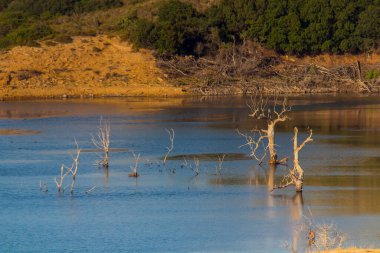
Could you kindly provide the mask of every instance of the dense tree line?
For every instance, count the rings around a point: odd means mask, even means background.
[[[193,5],[177,0],[158,0],[152,4],[160,6],[147,18],[141,18],[141,6],[124,18],[120,18],[118,30],[125,38],[134,43],[136,47],[145,47],[154,49],[161,54],[200,55],[212,53],[223,47],[228,47],[234,43],[238,44],[248,40],[255,41],[279,52],[299,55],[325,53],[349,53],[368,52],[378,47],[380,32],[380,0],[232,0],[222,0],[200,13]],[[144,0],[135,1],[117,0],[0,0],[0,49],[15,45],[34,45],[36,40],[55,34],[48,21],[58,16],[85,13],[97,10],[121,6],[125,2],[129,4],[134,2],[143,4]]]
[[[122,20],[121,27],[126,37],[138,47],[147,47],[155,49],[160,53],[175,54],[189,54],[198,55],[212,52],[216,49],[232,43],[241,43],[245,40],[253,40],[263,44],[267,47],[281,53],[287,53],[299,55],[305,54],[332,53],[350,53],[367,52],[377,47],[380,36],[380,0],[237,0],[223,0],[200,14],[192,5],[175,0],[170,0],[162,4],[154,21],[139,18],[135,12],[127,18]]]
[[[81,13],[90,12],[95,10],[121,6],[123,4],[121,0],[0,0],[0,48],[5,48],[14,45],[35,45],[37,40],[46,36],[54,33],[46,21],[55,16],[64,15],[70,15],[74,13]]]

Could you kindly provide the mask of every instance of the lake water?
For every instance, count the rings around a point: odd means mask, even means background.
[[[256,162],[248,157],[248,150],[240,146],[245,142],[234,129],[245,132],[257,125],[249,117],[245,98],[179,98],[157,99],[130,98],[118,99],[20,101],[0,102],[0,252],[264,252],[269,253],[285,252],[284,242],[291,242],[302,216],[311,217],[314,223],[334,223],[347,237],[346,246],[380,247],[380,96],[332,96],[322,95],[290,97],[289,102],[293,107],[289,121],[279,124],[276,139],[279,157],[292,156],[292,128],[298,125],[301,138],[305,138],[308,126],[313,129],[314,142],[308,143],[300,153],[300,162],[305,171],[305,183],[302,204],[292,188],[268,192],[266,182],[269,175],[268,168],[258,166]],[[111,142],[110,165],[108,173],[94,165],[99,157],[91,142],[91,133],[96,133],[100,117],[111,122]],[[74,138],[82,149],[75,191],[72,196],[67,188],[64,194],[58,194],[54,181],[62,163],[70,165],[72,161],[70,153],[75,151]],[[165,129],[175,129],[174,149],[165,169],[162,163],[162,158],[170,141]],[[131,150],[141,156],[138,179],[128,177],[134,162]],[[215,175],[218,157],[227,153],[220,177]],[[287,167],[278,167],[275,179],[278,185]],[[194,156],[199,158],[200,175],[194,177]],[[40,181],[46,185],[48,191],[40,190]],[[306,246],[300,245],[298,250],[303,251]],[[65,185],[71,182],[67,176]],[[94,187],[90,193],[85,192]]]

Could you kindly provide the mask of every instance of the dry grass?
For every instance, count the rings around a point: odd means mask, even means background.
[[[47,97],[74,96],[173,96],[182,94],[181,89],[173,87],[167,83],[164,73],[156,66],[156,62],[151,52],[147,50],[134,51],[130,44],[121,41],[117,38],[112,38],[104,36],[94,37],[74,37],[72,43],[60,44],[53,46],[43,44],[40,48],[24,47],[16,47],[9,51],[0,54],[0,97],[6,98],[13,97]]]
[[[358,61],[367,64],[372,65],[376,65],[380,63],[380,54],[375,52],[376,53],[370,54],[346,55],[337,55],[323,54],[315,56],[307,56],[300,58],[293,56],[282,56],[282,59],[287,61],[294,62],[298,64],[306,65],[309,64],[313,64],[321,66],[328,68],[333,68],[338,66],[342,66],[354,64]]]

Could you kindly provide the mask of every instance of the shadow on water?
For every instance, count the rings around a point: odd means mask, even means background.
[[[251,160],[251,159],[247,154],[243,153],[204,153],[200,154],[181,154],[172,156],[168,156],[167,160],[182,160],[186,159],[187,160],[198,159],[202,161],[218,161],[219,158],[224,156],[224,161],[230,161],[247,160]]]

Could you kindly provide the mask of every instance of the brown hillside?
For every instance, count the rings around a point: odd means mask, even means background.
[[[46,41],[40,48],[24,47],[16,47],[9,51],[0,53],[0,97],[4,98],[11,97],[41,97],[74,96],[151,96],[180,95],[182,91],[168,84],[162,71],[156,67],[155,60],[150,51],[146,50],[134,51],[130,45],[117,39],[103,36],[95,37],[74,37],[73,43],[52,45]]]

